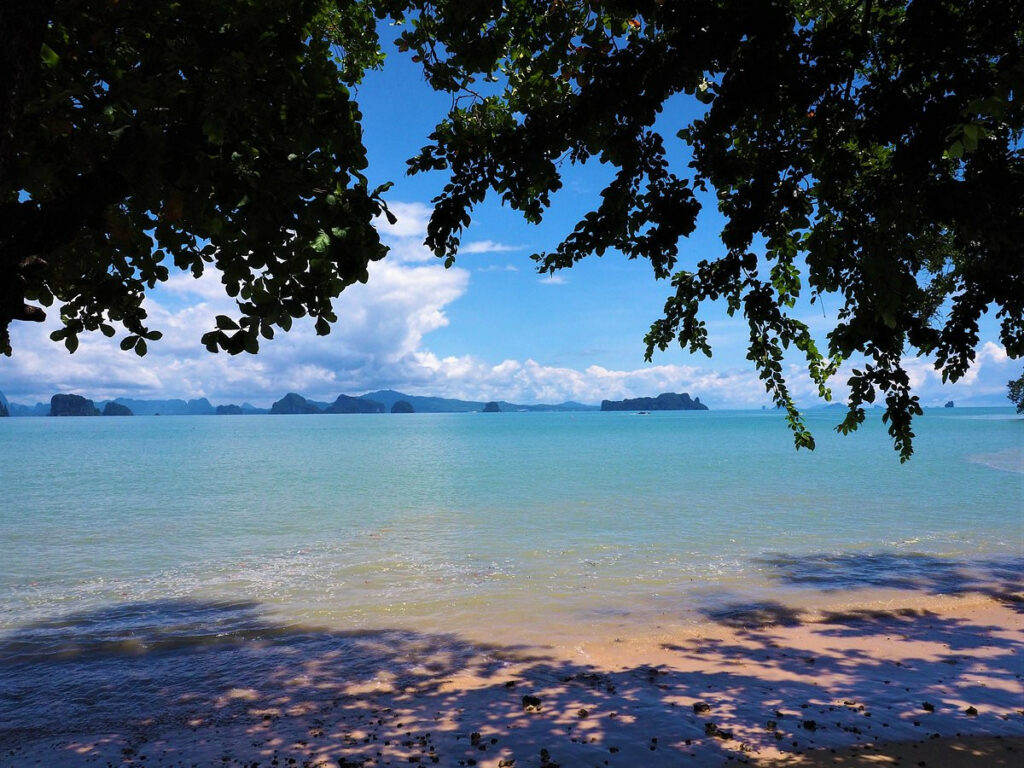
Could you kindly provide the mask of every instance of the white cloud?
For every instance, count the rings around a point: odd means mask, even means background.
[[[568,283],[568,279],[563,275],[548,274],[549,275],[538,278],[538,283],[542,285],[563,285]]]
[[[439,356],[430,350],[429,334],[449,324],[447,308],[470,289],[470,272],[464,268],[445,269],[421,244],[430,208],[418,203],[394,203],[398,225],[380,224],[383,239],[393,248],[388,258],[370,265],[368,284],[350,286],[334,304],[340,319],[328,337],[317,337],[308,318],[296,321],[291,332],[262,343],[259,356],[206,353],[198,339],[213,326],[215,314],[236,315],[235,302],[225,294],[215,269],[196,280],[188,274],[176,274],[145,300],[151,326],[165,333],[144,359],[118,349],[118,340],[95,334],[82,335],[79,351],[71,355],[47,337],[59,324],[59,311],[53,307],[45,324],[13,324],[14,357],[0,360],[0,390],[17,402],[45,401],[55,392],[75,392],[97,400],[121,396],[145,398],[207,397],[216,404],[247,401],[266,406],[290,390],[321,400],[388,387],[407,392],[479,400],[501,399],[521,403],[576,401],[586,402],[687,391],[714,408],[759,407],[769,400],[752,367],[742,362],[734,369],[713,360],[704,365],[651,365],[629,370],[594,365],[582,370],[526,359],[485,360],[472,356]],[[1006,381],[1021,370],[1000,345],[988,340],[979,347],[976,364],[958,385],[944,385],[928,359],[911,358],[904,361],[917,393],[926,405],[954,398],[958,404],[1004,401]],[[813,404],[818,395],[800,366],[791,366],[787,377],[797,402]],[[844,399],[852,362],[834,380],[835,400]],[[513,249],[490,240],[467,244],[471,253]],[[563,285],[567,278],[559,274],[538,281],[543,285]],[[516,269],[491,264],[480,269]]]
[[[505,252],[509,252],[522,250],[524,246],[506,244],[490,240],[483,240],[462,244],[459,249],[459,254],[475,254]]]
[[[384,216],[378,217],[375,223],[382,235],[386,237],[401,238],[415,237],[422,238],[432,211],[431,207],[425,204],[417,202],[389,202],[388,207],[391,212],[396,218],[396,224],[390,224]]]

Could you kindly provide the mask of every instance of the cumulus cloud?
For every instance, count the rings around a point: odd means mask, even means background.
[[[189,274],[175,274],[145,301],[152,327],[165,333],[144,358],[119,350],[117,340],[94,334],[82,335],[80,349],[72,356],[47,336],[59,326],[59,310],[51,308],[46,324],[13,324],[14,357],[0,361],[0,390],[18,403],[44,401],[57,392],[73,392],[98,400],[122,396],[143,398],[206,397],[216,404],[246,401],[266,406],[290,390],[321,400],[391,387],[411,394],[436,395],[476,400],[502,399],[521,403],[575,401],[586,402],[687,391],[714,408],[758,407],[769,402],[762,383],[748,364],[731,369],[716,360],[700,366],[661,364],[626,370],[594,365],[581,370],[532,359],[485,360],[473,355],[441,356],[430,350],[430,334],[449,324],[448,308],[470,289],[471,273],[464,267],[446,269],[421,244],[430,208],[418,203],[393,203],[397,224],[378,221],[383,240],[393,249],[388,258],[370,265],[368,284],[350,286],[334,304],[340,320],[327,337],[318,337],[309,318],[296,321],[291,332],[262,343],[259,356],[210,354],[198,342],[203,333],[213,328],[216,314],[236,315],[235,302],[226,295],[214,269],[197,280]],[[944,385],[928,359],[910,358],[905,363],[916,390],[926,405],[954,398],[958,403],[999,402],[1005,397],[1005,381],[1021,369],[998,344],[987,340],[979,349],[975,365],[960,384]],[[818,396],[800,366],[792,366],[787,377],[798,402],[813,404]],[[514,247],[484,240],[468,243],[469,253],[500,252]],[[853,363],[849,363],[834,381],[835,400],[843,399]],[[538,281],[543,285],[565,284],[567,278],[559,274]],[[479,269],[516,269],[492,264]]]
[[[432,210],[428,205],[417,202],[389,202],[388,207],[396,219],[395,224],[391,224],[385,216],[380,216],[374,224],[385,238],[423,238]]]
[[[440,263],[420,264],[421,259],[393,255],[369,266],[369,283],[350,286],[334,304],[339,319],[328,336],[317,336],[308,318],[296,320],[290,333],[279,332],[273,341],[262,341],[259,356],[210,354],[199,344],[202,334],[213,328],[216,314],[237,315],[236,303],[226,295],[217,272],[211,269],[197,280],[187,273],[174,274],[145,300],[151,326],[164,334],[143,359],[119,349],[117,341],[97,334],[82,334],[79,350],[72,356],[47,336],[59,326],[59,312],[51,310],[44,325],[17,323],[11,328],[15,354],[0,371],[0,391],[19,402],[46,400],[55,392],[75,392],[98,400],[121,396],[148,398],[207,396],[216,402],[254,401],[268,403],[290,390],[332,399],[340,392],[390,385],[392,372],[402,373],[422,348],[424,336],[448,323],[446,307],[467,291],[470,272],[459,268],[445,269]],[[382,227],[382,238],[399,251],[413,240],[422,239],[426,207],[416,204],[396,204],[400,224]]]

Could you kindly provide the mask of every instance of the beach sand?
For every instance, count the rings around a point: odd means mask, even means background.
[[[851,601],[841,609],[812,612],[772,603],[755,604],[699,626],[621,626],[552,644],[517,642],[513,631],[478,629],[478,639],[396,630],[346,632],[262,628],[242,640],[162,647],[151,638],[136,648],[24,661],[22,673],[37,675],[35,684],[14,690],[14,712],[39,712],[39,699],[53,698],[49,714],[0,723],[0,766],[399,766],[420,765],[540,768],[587,766],[1024,766],[1024,604],[1010,597],[969,596],[954,598]],[[543,634],[543,617],[536,617],[530,635]],[[80,686],[47,681],[81,679]]]

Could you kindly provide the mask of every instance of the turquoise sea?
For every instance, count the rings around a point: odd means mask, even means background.
[[[811,603],[869,590],[913,588],[940,595],[1020,582],[1024,546],[1024,418],[998,409],[932,409],[916,421],[916,455],[901,466],[877,415],[849,438],[832,433],[837,411],[809,412],[819,449],[796,452],[781,416],[776,412],[551,413],[89,418],[11,418],[0,424],[0,635],[59,625],[55,638],[131,633],[135,612],[160,603],[237,606],[279,626],[320,626],[350,630],[396,627],[427,631],[583,630],[588,627],[697,622],[753,600]],[[171,618],[175,634],[232,632],[220,610],[217,627],[205,626],[203,615]],[[45,655],[49,634],[40,632],[28,645]],[[112,610],[123,628],[94,620]]]
[[[350,741],[346,729],[400,715],[389,734],[432,732],[445,711],[449,729],[480,727],[472,693],[449,693],[442,684],[471,670],[505,692],[504,666],[523,655],[533,660],[531,686],[572,679],[610,683],[588,665],[585,644],[674,641],[710,621],[742,628],[749,620],[790,623],[807,608],[849,605],[907,606],[905,589],[925,598],[1021,590],[1024,546],[1024,421],[1008,409],[931,411],[917,421],[917,455],[901,466],[876,416],[858,435],[842,438],[830,432],[835,412],[811,413],[819,450],[797,453],[780,415],[774,412],[552,413],[90,418],[13,418],[0,420],[0,767],[68,765],[277,765],[289,749],[308,762],[307,738],[324,743],[322,723],[335,727],[321,757],[397,748]],[[701,680],[698,694],[713,684],[746,691],[743,674]],[[446,766],[469,755],[451,731]],[[626,681],[655,674],[640,666],[619,676]],[[218,740],[240,729],[243,735],[223,750]],[[705,765],[722,764],[714,746]],[[192,752],[214,749],[205,763]]]

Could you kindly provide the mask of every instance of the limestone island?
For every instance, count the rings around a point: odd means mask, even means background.
[[[677,394],[673,393],[663,393],[654,398],[648,397],[629,399],[618,401],[603,400],[601,404],[601,411],[665,411],[688,410],[708,410],[707,406],[700,402],[699,397],[691,399],[688,393]]]

